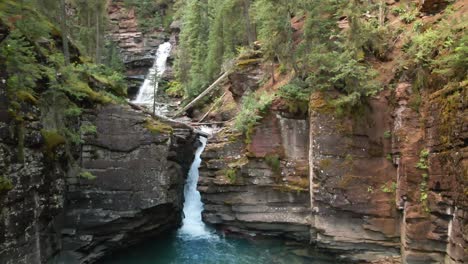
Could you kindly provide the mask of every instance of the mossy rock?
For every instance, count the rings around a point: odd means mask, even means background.
[[[251,65],[255,65],[261,62],[261,59],[255,58],[253,59],[246,59],[237,61],[236,66],[241,68]]]
[[[63,145],[66,143],[66,138],[59,133],[55,130],[47,130],[43,129],[42,131],[41,129],[41,134],[44,139],[47,152],[52,153],[58,146]]]
[[[7,192],[13,189],[14,187],[10,179],[5,178],[4,176],[0,176],[0,194]]]
[[[335,111],[332,105],[324,98],[323,94],[319,92],[314,92],[310,97],[309,105],[309,109],[321,113],[332,113]]]
[[[173,132],[173,128],[169,125],[162,122],[158,120],[151,119],[147,119],[145,124],[145,128],[149,130],[151,133],[156,134],[172,134]]]

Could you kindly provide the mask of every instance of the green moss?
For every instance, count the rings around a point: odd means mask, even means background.
[[[20,100],[24,102],[28,102],[33,104],[37,104],[38,99],[31,93],[23,90],[21,90],[16,92],[16,97]]]
[[[0,193],[2,193],[7,192],[13,189],[14,187],[10,179],[5,178],[4,176],[0,176]]]
[[[48,153],[52,153],[57,147],[66,143],[66,138],[59,133],[58,131],[54,130],[47,130],[43,129],[42,131],[41,129],[42,138],[43,136],[46,146],[46,150]]]
[[[299,186],[287,184],[282,184],[284,185],[278,185],[274,187],[273,188],[282,192],[295,192],[299,193],[300,192],[304,192],[308,191],[308,188],[304,188]]]
[[[225,173],[225,175],[228,179],[231,184],[235,183],[237,179],[238,171],[236,168],[228,168],[230,169],[226,169],[224,173]]]
[[[346,189],[350,184],[352,182],[356,179],[360,178],[359,177],[351,174],[345,174],[342,178],[338,184],[338,186],[339,188]]]
[[[329,168],[331,164],[331,160],[329,159],[322,159],[321,161],[320,159],[319,165],[321,169],[325,169]]]
[[[154,134],[172,134],[173,132],[173,128],[167,124],[161,122],[161,121],[153,119],[147,119],[144,127]]]
[[[257,64],[261,62],[261,59],[253,58],[255,59],[246,59],[237,61],[236,64],[239,67],[245,67],[252,64]]]
[[[82,178],[89,180],[95,180],[97,177],[90,172],[88,171],[84,171],[82,172],[81,172],[79,176]]]

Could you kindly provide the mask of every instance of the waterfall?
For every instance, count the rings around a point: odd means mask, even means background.
[[[198,138],[202,144],[197,150],[195,154],[195,158],[189,171],[188,177],[184,189],[184,195],[185,199],[183,211],[185,217],[183,220],[182,226],[178,232],[179,236],[185,239],[196,239],[213,237],[213,236],[202,220],[201,213],[203,209],[203,204],[201,200],[201,195],[197,189],[197,185],[199,177],[199,167],[202,161],[200,157],[207,143],[207,138],[203,137]],[[201,130],[210,134],[210,129],[202,127]]]
[[[155,60],[153,65],[139,90],[138,94],[136,98],[133,103],[145,106],[152,109],[154,102],[155,104],[154,96],[158,94],[159,80],[161,76],[162,76],[166,69],[166,63],[171,51],[172,46],[169,42],[165,42],[159,46],[157,52]],[[158,113],[162,110],[160,106],[156,102],[156,113]]]

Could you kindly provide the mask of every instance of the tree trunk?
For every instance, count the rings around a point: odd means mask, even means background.
[[[100,44],[100,14],[99,10],[96,10],[96,42],[95,57],[96,64],[100,64],[101,63]]]
[[[68,38],[67,16],[66,12],[65,1],[66,0],[60,0],[60,23],[62,34],[62,41],[64,57],[65,61],[65,65],[69,65],[70,63],[70,56]]]
[[[250,7],[251,3],[251,0],[244,0],[243,3],[244,3],[243,14],[245,19],[248,42],[249,46],[252,46],[256,39],[256,36],[251,23],[249,12]]]

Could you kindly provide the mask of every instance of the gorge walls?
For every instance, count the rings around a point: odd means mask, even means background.
[[[81,167],[94,175],[96,179],[86,179],[74,177],[67,177],[68,192],[63,233],[64,248],[68,254],[64,258],[73,257],[78,258],[80,263],[92,261],[118,248],[124,248],[167,230],[176,228],[182,222],[183,188],[188,170],[192,162],[198,140],[190,127],[171,127],[136,111],[118,106],[105,106],[86,116],[85,121],[96,125],[98,134],[88,136],[82,146]]]
[[[265,113],[262,120],[244,137],[226,128],[210,141],[202,157],[199,187],[205,206],[203,217],[205,221],[225,231],[253,235],[278,236],[310,243],[314,247],[334,252],[353,262],[394,263],[465,263],[467,256],[467,201],[466,197],[467,167],[466,83],[457,86],[423,94],[418,109],[409,102],[416,92],[408,82],[400,82],[395,89],[381,92],[357,111],[344,115],[338,113],[324,98],[334,95],[323,93],[313,93],[309,100],[308,114],[291,113],[284,102],[274,102],[272,108]],[[245,91],[261,89],[256,83],[240,89],[239,81],[257,78],[259,67],[244,67],[236,72],[225,86],[239,102]]]

